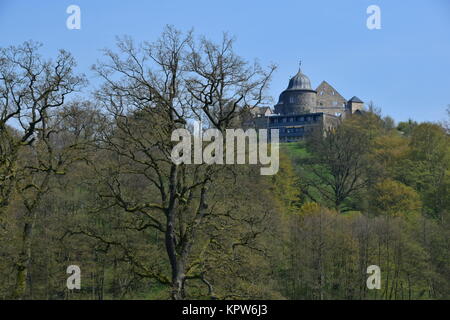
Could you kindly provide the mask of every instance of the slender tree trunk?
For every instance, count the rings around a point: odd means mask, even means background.
[[[24,226],[22,238],[22,246],[20,251],[18,260],[16,264],[16,269],[17,273],[14,294],[14,298],[20,300],[24,298],[26,292],[28,272],[29,270],[29,265],[31,258],[31,247],[32,233],[34,225],[35,216],[33,216],[31,220],[26,222]]]
[[[31,258],[32,233],[37,219],[37,208],[45,191],[43,191],[44,187],[48,185],[50,174],[47,173],[39,187],[38,191],[33,201],[30,203],[25,202],[26,211],[24,227],[22,237],[22,245],[16,266],[17,274],[16,279],[16,283],[13,295],[15,299],[23,299],[25,295],[27,287],[27,280]]]
[[[179,257],[177,253],[177,242],[175,230],[175,215],[177,207],[176,187],[177,177],[177,166],[173,164],[171,168],[169,183],[169,204],[166,213],[166,222],[165,243],[166,249],[171,267],[172,273],[171,281],[172,285],[171,298],[174,300],[183,300],[183,285],[185,273],[185,267],[183,261]]]

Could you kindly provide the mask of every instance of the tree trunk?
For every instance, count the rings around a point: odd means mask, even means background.
[[[31,218],[34,221],[26,222],[24,226],[22,240],[22,246],[16,266],[17,273],[14,294],[14,299],[18,299],[20,300],[24,298],[26,292],[28,272],[29,270],[29,265],[31,258],[31,240],[35,217]]]
[[[169,204],[166,213],[166,221],[165,242],[166,250],[170,263],[172,272],[171,283],[172,281],[171,298],[174,300],[183,300],[183,287],[185,272],[185,267],[183,261],[179,257],[177,253],[177,243],[175,229],[175,215],[177,207],[176,185],[177,181],[177,166],[173,164],[171,168],[169,183]]]

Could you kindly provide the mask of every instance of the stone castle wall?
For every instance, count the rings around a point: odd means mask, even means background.
[[[293,114],[301,114],[305,113],[314,112],[314,107],[317,103],[316,96],[316,92],[311,90],[312,91],[289,90],[291,91],[285,91],[281,94],[279,102],[275,107],[275,113],[284,114],[282,115]]]
[[[337,113],[341,113],[341,114],[345,111],[345,107],[347,102],[345,98],[344,98],[332,87],[327,82],[323,81],[316,90],[317,92],[317,102],[315,112],[323,112],[329,114],[335,115]]]

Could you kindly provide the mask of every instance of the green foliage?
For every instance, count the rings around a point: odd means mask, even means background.
[[[383,215],[395,216],[412,214],[420,211],[421,207],[420,199],[418,194],[414,189],[394,180],[386,179],[376,184],[373,189],[373,207],[376,213]]]
[[[367,114],[362,117],[354,117],[343,122],[351,131],[350,137],[363,135],[364,149],[355,149],[358,139],[342,139],[348,146],[339,145],[339,129],[328,133],[328,137],[317,137],[306,144],[290,144],[283,149],[291,158],[300,177],[299,183],[305,196],[302,205],[286,218],[287,229],[283,244],[284,262],[277,272],[280,279],[280,291],[290,299],[446,299],[450,294],[449,278],[449,199],[448,195],[449,151],[449,138],[444,128],[436,124],[408,122],[408,127],[400,122],[399,129],[405,130],[402,135],[374,114]],[[337,213],[326,208],[334,205],[324,194],[332,194],[335,176],[332,172],[347,166],[339,166],[339,160],[350,160],[355,153],[346,150],[360,150],[367,167],[357,179],[367,179],[367,183],[357,192],[350,194],[343,203],[349,208],[345,213]],[[382,290],[367,290],[365,283],[367,266],[372,264],[380,266],[382,273]]]
[[[397,130],[408,136],[412,133],[413,129],[418,125],[416,121],[414,121],[411,119],[410,119],[406,122],[399,122],[397,126]]]

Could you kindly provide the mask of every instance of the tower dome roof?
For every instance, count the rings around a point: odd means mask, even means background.
[[[286,90],[312,90],[311,85],[310,79],[304,74],[302,73],[300,69],[299,69],[298,73],[293,77],[290,79],[288,87]]]

